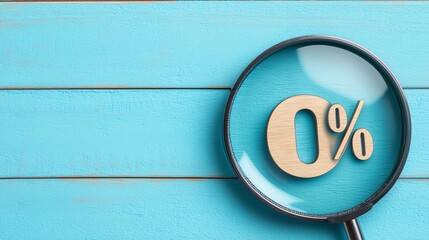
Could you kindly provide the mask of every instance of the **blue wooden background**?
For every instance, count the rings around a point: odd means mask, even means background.
[[[370,212],[359,219],[367,239],[429,239],[429,3],[415,2],[160,2],[150,3],[0,3],[0,239],[294,239],[345,239],[341,225],[299,221],[275,212],[254,198],[238,180],[230,167],[222,145],[222,120],[226,99],[235,80],[248,63],[263,50],[285,39],[310,34],[325,34],[338,36],[357,42],[374,52],[394,71],[405,90],[410,105],[413,124],[412,146],[408,162],[397,184]]]

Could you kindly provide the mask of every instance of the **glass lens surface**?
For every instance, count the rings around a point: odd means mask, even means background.
[[[394,92],[374,66],[358,55],[342,48],[328,45],[317,44],[283,48],[268,57],[253,69],[243,82],[232,102],[229,123],[229,136],[233,155],[242,174],[264,196],[279,205],[302,213],[320,215],[333,214],[353,208],[366,200],[382,187],[394,170],[399,158],[402,141],[403,122],[398,101]],[[272,112],[284,99],[303,94],[317,96],[327,100],[331,104],[339,104],[344,107],[347,117],[347,127],[339,132],[333,132],[328,124],[328,107],[325,113],[326,119],[321,126],[329,132],[329,138],[333,139],[332,149],[318,149],[318,133],[315,115],[309,110],[299,110],[295,117],[295,131],[297,153],[301,162],[308,164],[314,163],[321,151],[328,151],[334,156],[346,132],[359,100],[365,100],[343,154],[334,168],[321,176],[307,178],[297,177],[283,171],[274,161],[269,151],[267,140],[267,125]],[[360,160],[356,157],[364,150],[358,146],[354,152],[352,146],[352,139],[356,129],[365,129],[370,133],[373,141],[373,152],[368,160]],[[365,144],[363,135],[360,144]]]

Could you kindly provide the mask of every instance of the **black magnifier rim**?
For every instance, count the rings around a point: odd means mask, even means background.
[[[399,177],[405,164],[409,152],[411,137],[411,119],[408,104],[403,91],[397,79],[389,68],[374,54],[365,48],[355,43],[348,40],[336,37],[323,35],[310,35],[290,39],[279,43],[266,50],[251,62],[240,75],[230,93],[226,106],[224,117],[224,130],[223,128],[225,148],[232,166],[238,177],[251,192],[270,207],[285,214],[296,218],[315,221],[342,222],[353,219],[369,211],[375,203],[379,201],[392,187]],[[394,171],[378,190],[366,200],[358,205],[348,210],[332,214],[323,215],[302,213],[285,207],[275,202],[258,190],[245,176],[238,165],[232,150],[230,135],[230,127],[229,125],[232,106],[236,95],[245,79],[257,65],[276,52],[288,47],[305,46],[310,45],[325,45],[337,47],[353,52],[367,61],[382,75],[385,81],[394,92],[399,105],[402,118],[402,140],[401,149],[398,156],[400,157],[396,164]]]

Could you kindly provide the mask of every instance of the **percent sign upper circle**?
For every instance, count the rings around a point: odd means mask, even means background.
[[[408,106],[401,87],[392,73],[377,57],[362,47],[344,39],[324,36],[306,36],[285,41],[270,48],[255,59],[240,76],[230,94],[225,113],[224,136],[227,153],[233,167],[241,181],[258,197],[274,209],[296,217],[313,220],[336,221],[349,220],[366,212],[390,189],[398,177],[405,163],[409,148],[411,129]],[[270,148],[272,147],[267,138],[270,133],[269,121],[276,113],[276,107],[282,108],[282,102],[299,100],[296,106],[285,103],[286,108],[279,112],[278,130],[272,129],[274,142],[279,142],[274,154],[284,154],[284,149],[294,149],[296,156],[284,158],[286,162],[277,163]],[[307,167],[315,166],[308,177],[298,177],[283,170],[281,164],[288,162]]]

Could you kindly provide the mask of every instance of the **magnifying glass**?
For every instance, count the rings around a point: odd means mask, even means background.
[[[411,129],[409,109],[405,96],[396,78],[383,62],[368,50],[348,40],[327,36],[304,36],[282,42],[268,49],[251,62],[239,77],[229,97],[224,118],[224,140],[230,161],[236,173],[245,186],[261,200],[276,210],[297,218],[316,221],[343,222],[349,239],[364,239],[356,218],[370,210],[391,188],[398,178],[406,161],[410,145]]]

